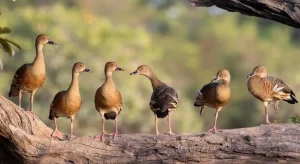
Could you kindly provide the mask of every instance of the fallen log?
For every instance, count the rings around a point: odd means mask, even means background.
[[[275,163],[279,162],[284,163],[300,163],[300,125],[294,124],[279,124],[263,125],[256,127],[237,129],[223,130],[216,134],[206,132],[197,134],[158,135],[150,134],[123,134],[115,139],[109,138],[103,142],[100,141],[91,136],[75,137],[74,139],[61,141],[50,137],[52,130],[38,119],[33,119],[30,114],[20,109],[12,102],[1,96],[0,97],[0,159],[1,163],[96,163],[200,163]]]

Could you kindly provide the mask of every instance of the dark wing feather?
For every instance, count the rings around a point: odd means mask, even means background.
[[[178,105],[179,101],[178,95],[176,91],[172,88],[166,85],[165,85],[154,90],[154,91],[151,97],[150,106],[153,112],[157,114],[162,113],[162,115],[166,115],[168,112],[168,110],[176,109]]]
[[[20,89],[21,81],[25,75],[28,70],[29,66],[29,64],[25,64],[21,66],[16,72],[12,80],[11,86],[10,88],[9,97],[13,97],[18,96]]]
[[[218,85],[218,83],[209,83],[205,85],[204,85],[200,91],[202,93],[207,93],[207,90],[211,90],[217,87]]]
[[[276,77],[272,76],[268,76],[267,78],[273,85],[274,87],[277,83],[278,87],[284,87],[281,91],[285,93],[290,93],[294,96],[295,96],[294,92],[284,83],[284,81]]]
[[[195,106],[197,106],[198,107],[203,105],[207,103],[206,100],[209,100],[211,95],[211,94],[208,93],[212,92],[218,85],[218,83],[209,83],[205,85],[204,85],[200,91],[198,89],[198,91],[194,105]]]

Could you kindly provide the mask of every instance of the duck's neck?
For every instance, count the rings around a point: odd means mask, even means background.
[[[105,83],[113,84],[114,86],[114,83],[112,77],[112,72],[107,71],[106,73],[105,71]]]
[[[154,90],[164,85],[166,85],[158,79],[155,75],[156,74],[151,74],[153,75],[147,77],[150,79],[152,86],[153,90]]]
[[[221,85],[228,87],[230,82],[230,79],[223,79],[221,83]]]
[[[70,95],[70,93],[75,94],[79,94],[79,81],[78,79],[79,73],[72,73],[72,80],[70,85],[67,91]]]
[[[42,75],[46,73],[45,68],[44,58],[43,51],[43,45],[38,45],[40,44],[36,45],[36,56],[32,64],[32,72],[35,74],[39,75],[43,74]]]

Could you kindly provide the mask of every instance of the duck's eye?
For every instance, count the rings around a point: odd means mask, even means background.
[[[82,66],[82,64],[79,65]]]
[[[45,39],[45,36],[43,36],[43,39]]]

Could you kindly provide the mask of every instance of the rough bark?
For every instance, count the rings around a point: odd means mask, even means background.
[[[300,1],[298,0],[189,0],[197,6],[209,7],[214,5],[220,8],[233,12],[239,12],[246,15],[255,16],[269,19],[288,25],[293,27],[300,28]]]
[[[84,137],[75,137],[74,139],[62,141],[50,138],[52,130],[44,124],[38,119],[33,120],[32,116],[5,98],[0,95],[0,163],[95,163],[196,163],[275,163],[279,162],[286,163],[295,163],[300,162],[300,125],[286,124],[280,124],[264,125],[257,127],[239,129],[223,130],[217,134],[209,133],[168,135],[136,134],[125,134],[115,139],[109,138],[103,142],[88,136]]]

